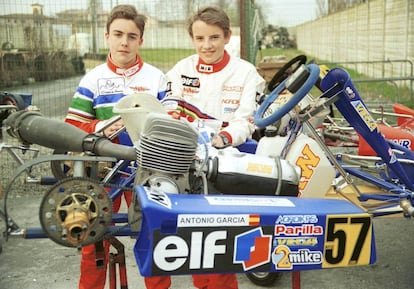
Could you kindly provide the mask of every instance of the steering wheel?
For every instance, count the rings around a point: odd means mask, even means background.
[[[273,91],[281,82],[287,78],[297,70],[301,65],[306,63],[307,57],[304,55],[298,55],[290,60],[276,73],[275,74],[269,82],[267,87],[269,91]]]
[[[314,64],[310,64],[305,66],[309,72],[308,77],[298,90],[288,99],[283,99],[281,107],[275,111],[270,115],[264,118],[264,114],[271,104],[279,97],[280,93],[286,89],[286,82],[291,79],[291,77],[287,78],[274,89],[268,96],[260,106],[255,114],[254,121],[256,125],[260,128],[264,128],[274,123],[280,119],[297,105],[313,87],[319,78],[319,74],[320,70],[318,65]]]

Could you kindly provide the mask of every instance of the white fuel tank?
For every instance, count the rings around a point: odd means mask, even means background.
[[[335,169],[326,156],[324,152],[317,143],[316,141],[305,134],[299,134],[296,139],[291,145],[285,159],[294,165],[298,166],[301,170],[301,176],[299,184],[300,197],[317,198],[324,198],[326,193],[330,189],[336,174]],[[269,137],[264,136],[260,140],[256,151],[256,155],[267,156],[279,156],[281,153],[289,137],[283,137],[279,136]]]

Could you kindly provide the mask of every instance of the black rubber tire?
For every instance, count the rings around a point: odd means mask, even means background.
[[[256,285],[264,287],[268,287],[273,286],[276,281],[279,277],[281,273],[273,272],[255,272],[253,273],[247,273],[245,274],[248,279],[253,283]]]
[[[50,162],[50,167],[53,175],[56,179],[61,180],[67,177],[69,177],[73,176],[72,168],[68,167],[63,161],[55,160]],[[57,149],[55,150],[54,150],[53,154],[66,154],[66,152],[62,152],[62,151]]]
[[[25,106],[24,100],[22,96],[15,94],[17,95],[10,94],[6,94],[0,95],[0,105],[13,105],[17,108],[15,109],[13,108],[4,110],[0,110],[0,140],[2,137],[2,132],[1,127],[3,126],[3,122],[12,112],[17,111],[24,110]]]
[[[23,97],[17,94],[16,95],[12,94],[5,94],[7,95],[3,95],[2,99],[1,104],[10,105],[14,105],[15,107],[16,105],[17,111],[22,110],[25,108],[25,105]]]

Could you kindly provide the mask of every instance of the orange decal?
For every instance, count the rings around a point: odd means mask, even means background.
[[[314,154],[312,150],[310,148],[308,144],[306,144],[303,149],[302,148],[301,154],[296,161],[296,165],[300,167],[302,172],[301,181],[300,179],[299,186],[299,190],[304,190],[308,183],[314,172],[315,167],[316,168],[320,161],[320,157]]]

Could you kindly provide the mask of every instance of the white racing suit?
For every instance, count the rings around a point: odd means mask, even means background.
[[[198,118],[207,119],[216,119],[222,121],[222,132],[230,139],[233,146],[239,145],[245,142],[252,134],[255,128],[252,120],[256,107],[256,95],[262,93],[265,87],[265,81],[258,73],[254,65],[237,57],[231,56],[226,52],[223,60],[216,64],[211,65],[203,64],[198,55],[192,55],[180,61],[166,74],[170,85],[170,89],[163,101],[164,107],[169,111],[176,111],[180,113],[181,117],[185,117],[190,121]]]

